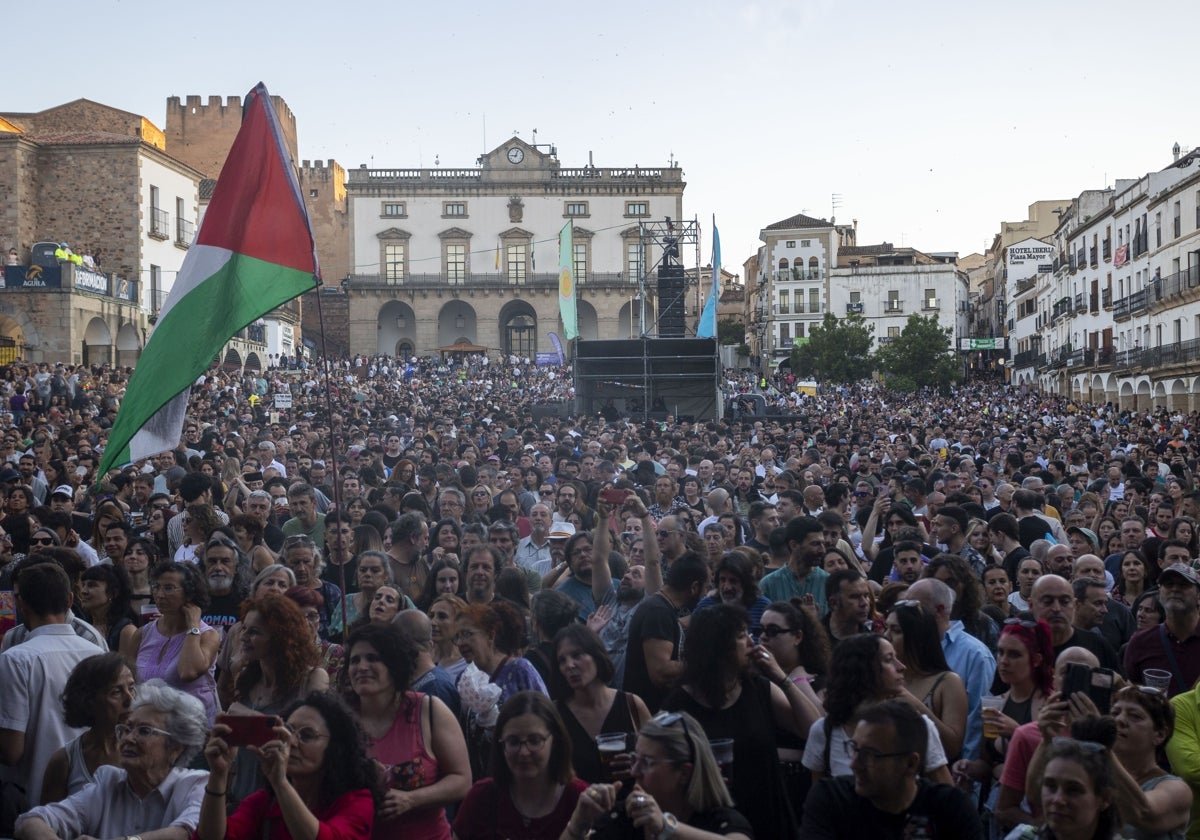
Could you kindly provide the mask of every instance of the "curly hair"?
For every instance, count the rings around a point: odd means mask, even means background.
[[[759,588],[751,562],[746,556],[739,552],[731,551],[724,553],[713,569],[712,579],[715,584],[721,573],[725,572],[736,577],[742,590],[741,605],[748,609],[756,602],[759,596]]]
[[[498,651],[510,656],[516,656],[524,645],[525,629],[524,619],[516,608],[506,603],[498,601],[490,604],[468,604],[459,613],[458,620],[472,623],[492,637],[494,645]]]
[[[418,649],[409,636],[394,624],[365,624],[352,631],[344,648],[345,654],[339,682],[346,687],[352,685],[349,675],[350,663],[354,646],[361,643],[370,645],[375,651],[388,672],[398,696],[402,697],[406,716],[411,721],[416,705],[408,694],[416,669]],[[352,693],[346,694],[349,704],[355,709],[359,708],[358,696]]]
[[[61,696],[61,700],[65,723],[71,727],[82,728],[95,726],[99,722],[98,718],[104,707],[104,697],[125,669],[134,674],[134,665],[116,651],[86,657],[76,665],[69,676]]]
[[[309,673],[320,662],[320,654],[313,642],[310,628],[299,605],[289,598],[274,593],[244,603],[241,617],[244,622],[249,613],[257,613],[269,635],[268,652],[276,676],[278,693],[287,696],[294,695],[302,688]],[[251,690],[263,677],[263,667],[259,661],[250,661],[242,668],[235,681],[237,697],[244,702]]]
[[[377,807],[382,804],[384,792],[377,764],[368,753],[365,735],[356,716],[342,699],[330,691],[311,693],[290,705],[283,716],[286,721],[298,708],[308,707],[320,714],[331,733],[323,762],[322,783],[320,789],[320,810],[330,807],[343,795],[354,790],[369,790]]]
[[[151,569],[150,578],[153,585],[163,574],[174,573],[180,575],[182,588],[187,602],[203,609],[207,608],[210,602],[210,594],[206,579],[201,573],[198,565],[194,563],[182,563],[169,560],[160,562]]]
[[[871,633],[863,633],[843,639],[833,651],[826,690],[825,707],[830,723],[836,726],[843,725],[854,720],[855,712],[862,702],[882,699],[883,692],[881,674],[883,638]]]
[[[684,670],[681,682],[695,690],[701,700],[714,709],[721,709],[725,704],[729,676],[736,667],[738,636],[748,630],[747,611],[739,604],[721,603],[695,613],[688,628],[687,645],[683,656]]]
[[[121,618],[126,618],[135,623],[139,623],[139,618],[132,608],[132,584],[128,574],[123,567],[110,564],[99,564],[84,570],[80,576],[80,581],[102,581],[106,586],[106,591],[110,601],[108,607],[108,620],[110,626]]]
[[[799,630],[801,634],[801,639],[798,649],[799,662],[810,674],[825,675],[829,672],[831,644],[826,628],[808,611],[802,608],[802,601],[798,596],[786,601],[773,602],[765,608],[764,613],[768,611],[776,612],[785,618],[788,627]]]
[[[936,572],[944,568],[948,570],[953,582],[947,582],[955,591],[955,599],[951,619],[962,620],[967,630],[973,635],[972,622],[978,622],[980,611],[984,602],[984,594],[979,577],[965,560],[956,554],[941,553],[934,556],[925,567],[922,578],[936,578]]]

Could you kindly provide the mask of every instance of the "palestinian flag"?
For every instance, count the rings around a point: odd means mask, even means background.
[[[242,125],[228,155],[195,242],[189,250],[133,374],[104,451],[98,477],[117,467],[176,447],[180,441],[190,388],[209,368],[214,358],[235,334],[285,302],[320,284],[313,234],[301,193],[267,89],[261,82],[245,98]]]

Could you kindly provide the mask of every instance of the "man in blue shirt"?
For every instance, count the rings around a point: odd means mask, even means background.
[[[811,597],[818,607],[823,618],[827,611],[825,585],[828,575],[821,566],[826,544],[822,527],[816,518],[809,516],[796,516],[787,525],[787,541],[791,556],[787,565],[763,577],[760,583],[761,592],[773,601],[786,601],[793,597]]]

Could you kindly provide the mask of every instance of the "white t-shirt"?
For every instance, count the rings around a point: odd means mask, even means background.
[[[802,761],[803,765],[811,771],[824,772],[825,730],[825,719],[816,720],[810,729]],[[832,731],[833,740],[829,754],[831,776],[851,775],[850,758],[847,752],[846,744],[850,739],[841,726],[833,726]],[[925,771],[926,775],[948,763],[937,729],[928,715],[923,715],[928,733],[926,750]]]

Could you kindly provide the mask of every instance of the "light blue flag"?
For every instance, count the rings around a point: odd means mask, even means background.
[[[720,254],[720,242],[714,214],[713,222],[712,289],[703,311],[697,329],[697,338],[711,338],[716,336],[716,313],[720,295],[720,273],[721,269]]]

